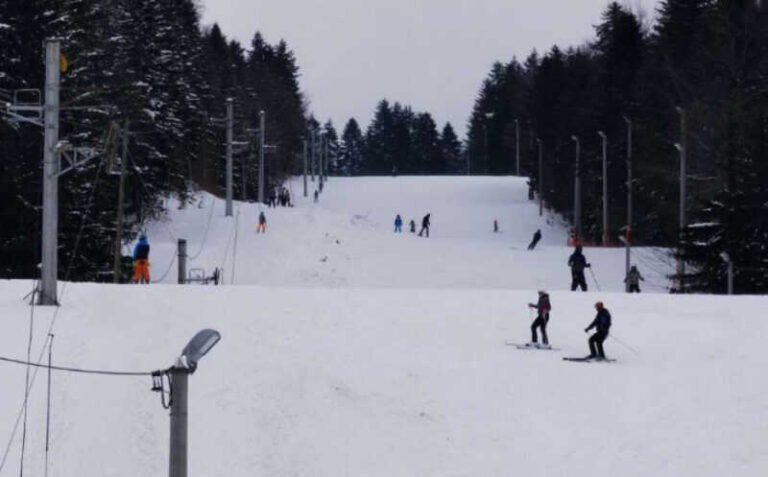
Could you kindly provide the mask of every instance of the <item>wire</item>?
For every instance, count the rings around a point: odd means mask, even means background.
[[[25,413],[26,405],[28,394],[33,387],[36,379],[39,364],[42,360],[50,338],[60,310],[61,306],[56,306],[47,331],[48,335],[44,341],[39,355],[37,360],[37,364],[33,364],[36,368],[27,384],[25,391],[25,401],[19,411],[10,437],[5,450],[2,461],[0,461],[0,471],[1,473],[7,460],[7,457],[16,434],[22,417]],[[96,175],[87,207],[73,248],[73,253],[66,271],[64,281],[61,292],[59,295],[59,301],[63,300],[66,290],[69,276],[75,259],[77,254],[87,219],[90,215],[101,172],[102,161],[100,159],[97,165]],[[34,302],[34,293],[33,295],[33,305],[31,305],[31,315],[34,316],[35,309]]]
[[[240,206],[238,209],[235,219],[235,226],[234,237],[233,252],[232,271],[231,280],[231,284],[235,284],[235,273],[237,253],[237,243],[239,226]]]
[[[196,260],[202,252],[203,248],[204,248],[207,237],[210,227],[214,209],[216,201],[212,196],[211,200],[211,204],[210,208],[207,222],[203,238],[199,249],[196,254],[187,258],[191,261]]]
[[[48,477],[49,463],[50,437],[51,398],[51,377],[52,355],[52,345],[54,336],[50,333],[48,360],[48,376],[47,399],[46,426],[45,463],[45,472],[44,476]]]
[[[174,263],[175,263],[177,256],[176,252],[172,255],[172,259],[169,264],[167,268],[161,278],[156,280],[152,280],[152,283],[158,283],[163,282],[169,273],[172,268]]]
[[[27,365],[26,367],[25,382],[25,389],[23,407],[23,420],[22,441],[20,459],[20,476],[23,476],[24,466],[24,460],[26,444],[28,413],[29,391],[30,372],[31,366]],[[31,358],[31,353],[34,330],[34,303],[30,309],[29,333],[28,337],[27,358],[28,362]],[[35,298],[35,294],[33,290],[33,299]]]
[[[0,361],[46,369],[58,371],[63,371],[75,373],[104,375],[119,376],[151,376],[153,372],[133,371],[119,371],[105,370],[87,369],[71,367],[57,366],[50,365],[21,360],[0,356]]]

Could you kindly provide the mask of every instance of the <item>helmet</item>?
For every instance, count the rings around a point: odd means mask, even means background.
[[[597,301],[594,306],[599,310],[603,309],[604,307],[604,305],[602,301]]]
[[[139,240],[146,240],[147,238],[145,234],[141,234],[139,237]]]
[[[539,296],[540,295],[546,294],[546,291],[542,289],[539,289],[538,292]]]

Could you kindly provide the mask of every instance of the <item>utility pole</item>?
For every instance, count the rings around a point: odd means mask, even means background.
[[[315,171],[316,149],[316,132],[314,128],[312,128],[311,133],[311,140],[310,171],[310,178],[313,183],[315,179]]]
[[[324,156],[325,150],[326,134],[321,134],[319,144],[318,176],[319,188],[321,192],[324,185]]]
[[[307,184],[308,154],[308,143],[306,139],[303,142],[303,158],[304,162],[303,175],[303,196],[306,197],[308,196]]]
[[[608,204],[608,188],[607,157],[607,135],[602,131],[598,131],[598,135],[601,137],[602,143],[602,170],[603,178],[602,182],[603,204],[603,224],[602,245],[606,248],[609,244],[609,220],[608,215],[609,209]]]
[[[519,120],[515,119],[516,144],[516,175],[520,177],[520,151],[519,124]]]
[[[39,305],[57,305],[58,243],[57,239],[58,227],[58,182],[59,166],[57,146],[59,139],[60,83],[61,48],[60,39],[45,39],[45,69],[46,73],[45,86],[44,131],[43,203],[42,258],[41,286],[39,300]]]
[[[575,169],[574,192],[574,224],[576,235],[576,240],[580,243],[581,237],[581,192],[580,169],[580,145],[579,138],[575,135],[570,136],[575,143]]]
[[[685,110],[681,107],[675,107],[680,116],[680,142],[674,145],[679,150],[680,158],[680,188],[679,211],[679,232],[678,255],[677,271],[679,279],[679,293],[684,293],[684,284],[685,264],[682,255],[682,243],[683,233],[686,225],[685,218],[686,186],[687,177],[686,164],[686,133]]]
[[[537,137],[536,139],[538,147],[538,162],[539,178],[538,182],[539,194],[539,216],[543,216],[543,154],[542,152],[543,148],[541,139]]]
[[[225,216],[229,217],[233,216],[232,208],[233,192],[233,144],[234,102],[233,98],[227,98],[226,101],[226,201]]]
[[[330,138],[326,137],[325,142],[325,152],[324,167],[323,171],[324,175],[324,182],[328,183],[327,182],[328,178],[329,160],[329,139]]]
[[[631,240],[632,218],[632,122],[628,117],[624,116],[623,118],[627,125],[627,205],[627,219],[625,237],[626,256],[625,265],[625,278],[628,276],[630,268]],[[629,284],[628,281],[625,285],[625,291],[629,293]]]
[[[129,121],[125,119],[122,135],[122,151],[118,193],[117,216],[116,232],[114,248],[113,277],[113,283],[120,284],[122,264],[122,236],[124,221],[124,206],[125,184],[125,178],[128,158],[127,157],[129,138]]]
[[[263,204],[265,201],[265,131],[265,113],[262,109],[259,113],[260,126],[259,124],[259,164],[258,187],[258,202]]]

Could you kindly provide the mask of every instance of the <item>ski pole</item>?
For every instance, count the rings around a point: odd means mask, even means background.
[[[612,334],[608,335],[615,341],[621,345],[634,353],[634,354],[639,355],[639,353],[633,348],[616,337]]]
[[[590,273],[592,277],[596,287],[598,291],[601,291],[600,287],[593,272],[591,267],[588,267],[590,271]]]

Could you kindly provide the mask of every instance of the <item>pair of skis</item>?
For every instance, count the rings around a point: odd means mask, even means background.
[[[518,343],[506,342],[505,344],[516,347],[517,349],[524,350],[559,350],[560,348],[553,347],[550,345],[546,345],[535,343],[530,343],[522,344]],[[583,357],[563,357],[562,359],[566,361],[579,362],[614,362],[617,360],[610,358],[601,358],[589,356]]]

